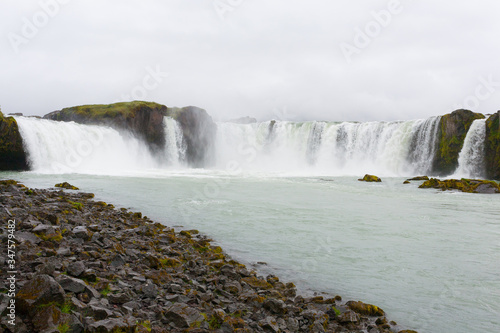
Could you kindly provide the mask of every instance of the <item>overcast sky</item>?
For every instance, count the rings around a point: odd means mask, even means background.
[[[467,1],[365,0],[302,0],[118,0],[0,0],[0,104],[4,112],[22,112],[26,115],[40,115],[69,106],[88,104],[104,104],[125,100],[142,99],[172,106],[194,105],[204,108],[218,121],[248,115],[264,120],[269,118],[292,120],[312,119],[325,120],[401,120],[421,118],[448,113],[461,106],[483,113],[494,113],[500,108],[500,1]]]

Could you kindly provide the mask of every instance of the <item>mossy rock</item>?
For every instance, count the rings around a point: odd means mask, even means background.
[[[419,188],[434,188],[439,189],[443,191],[452,190],[458,190],[467,193],[500,193],[500,185],[494,181],[485,180],[469,179],[453,179],[441,180],[434,178],[430,179],[419,186]]]
[[[486,174],[487,178],[492,179],[500,180],[500,110],[498,112],[489,117],[486,122],[486,140],[485,145],[486,155]]]
[[[429,180],[429,177],[427,176],[418,176],[416,177],[412,177],[414,178],[407,179],[407,181],[424,181]]]
[[[437,148],[433,164],[433,173],[442,176],[450,175],[458,168],[458,158],[463,146],[465,138],[474,120],[486,118],[483,114],[475,113],[469,110],[460,109],[441,117],[439,128],[438,137]]]
[[[366,174],[362,179],[358,179],[358,181],[373,182],[382,182],[382,180],[378,177],[374,175],[372,175]]]
[[[16,120],[12,117],[4,117],[3,113],[0,112],[0,171],[19,171],[28,170],[28,163],[26,154],[23,147],[23,141]]]
[[[386,315],[384,311],[378,307],[374,305],[364,303],[360,301],[350,301],[345,304],[351,309],[351,310],[359,314],[369,316],[377,316],[377,317]]]
[[[272,286],[272,285],[263,279],[258,279],[257,277],[251,276],[252,277],[247,277],[242,279],[242,281],[246,283],[253,288],[258,289],[262,289],[266,290],[274,288]]]
[[[70,190],[79,190],[79,188],[70,184],[67,182],[62,182],[64,183],[55,184],[55,187],[62,188]]]

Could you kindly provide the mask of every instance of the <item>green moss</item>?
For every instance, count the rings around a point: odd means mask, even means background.
[[[181,263],[181,262],[175,259],[169,258],[164,258],[159,260],[163,268],[164,267],[176,267],[180,265]]]
[[[366,174],[362,179],[358,179],[359,181],[372,182],[381,182],[382,180],[378,177],[374,175],[372,175]]]
[[[151,332],[151,322],[148,320],[144,321],[135,323],[138,325],[136,326],[141,326],[145,328],[148,331],[146,332]],[[138,327],[136,327],[135,331],[137,332],[139,331]]]
[[[496,189],[497,193],[500,193],[500,185],[494,181],[485,180],[469,179],[459,179],[461,180],[454,179],[440,180],[435,178],[431,178],[430,180],[424,182],[419,188],[434,188],[439,189],[443,191],[450,190],[457,190],[468,193],[477,193],[478,187],[485,184]]]
[[[500,180],[500,111],[490,117],[486,122],[486,161],[487,177],[491,179],[495,179]]]
[[[62,188],[70,190],[79,190],[79,188],[70,184],[66,182],[62,182],[64,183],[55,184],[55,187]]]
[[[69,202],[75,210],[76,209],[80,211],[83,209],[83,204],[78,202],[73,202],[68,200],[68,204]]]
[[[100,120],[108,118],[113,118],[121,117],[126,118],[135,116],[135,111],[142,107],[161,109],[165,107],[159,103],[140,101],[134,101],[132,102],[123,102],[112,104],[107,104],[85,105],[66,108],[62,109],[58,117],[62,118],[69,114],[74,114],[89,119],[98,119]]]
[[[333,310],[336,316],[340,316],[341,312],[334,306],[332,306],[332,310]]]
[[[454,172],[458,166],[458,158],[459,154],[462,149],[464,141],[468,131],[474,120],[481,119],[485,119],[484,115],[467,110],[458,110],[449,114],[442,116],[439,125],[438,144],[433,166],[434,172],[443,175],[448,175]]]
[[[60,333],[67,333],[70,329],[70,328],[69,324],[65,323],[61,324],[59,324],[57,328]]]
[[[109,286],[108,284],[104,289],[100,291],[101,295],[105,296],[106,297],[111,291],[110,287]]]

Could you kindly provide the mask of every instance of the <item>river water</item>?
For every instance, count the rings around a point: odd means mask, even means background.
[[[0,173],[0,178],[14,178],[31,187],[52,187],[56,182],[67,181],[87,192],[92,192],[101,200],[138,211],[159,222],[182,229],[197,229],[211,237],[233,257],[255,267],[263,272],[277,274],[283,281],[293,281],[305,293],[327,293],[378,305],[386,311],[389,318],[408,328],[423,332],[443,333],[500,332],[500,196],[437,191],[433,189],[418,189],[418,182],[403,186],[404,177],[385,177],[382,183],[359,182],[356,177],[308,176],[187,169],[172,170],[150,169],[116,175],[20,173]]]

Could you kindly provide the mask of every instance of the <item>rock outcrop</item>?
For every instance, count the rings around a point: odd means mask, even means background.
[[[0,112],[0,171],[19,171],[28,169],[27,157],[23,147],[23,143],[16,120],[12,117],[4,117],[3,113]]]
[[[500,180],[500,110],[498,112],[489,117],[486,122],[486,140],[485,144],[486,154],[486,162],[487,178]]]
[[[373,182],[382,182],[382,181],[378,176],[366,174],[362,179],[358,179],[358,181]]]
[[[473,121],[477,119],[482,119],[486,116],[468,110],[461,109],[441,117],[436,154],[434,160],[432,173],[442,176],[450,175],[455,171],[458,166],[458,160],[459,154],[463,146],[466,135]]]
[[[485,180],[469,179],[452,179],[440,180],[435,178],[431,178],[419,186],[419,188],[434,188],[439,189],[443,191],[450,190],[457,190],[468,193],[480,193],[487,194],[500,193],[500,185],[494,181]]]
[[[136,101],[132,102],[125,102],[106,105],[87,105],[65,108],[59,111],[52,112],[44,116],[45,119],[68,122],[73,121],[77,123],[83,124],[106,125],[117,129],[130,131],[148,144],[153,153],[163,150],[165,143],[165,135],[163,118],[167,111],[167,107],[163,105],[151,102]]]
[[[217,127],[209,114],[203,109],[192,106],[181,108],[168,108],[166,115],[175,119],[180,125],[183,132],[183,137],[187,147],[186,158],[189,165],[193,167],[204,167],[211,166],[214,162],[214,147]]]

